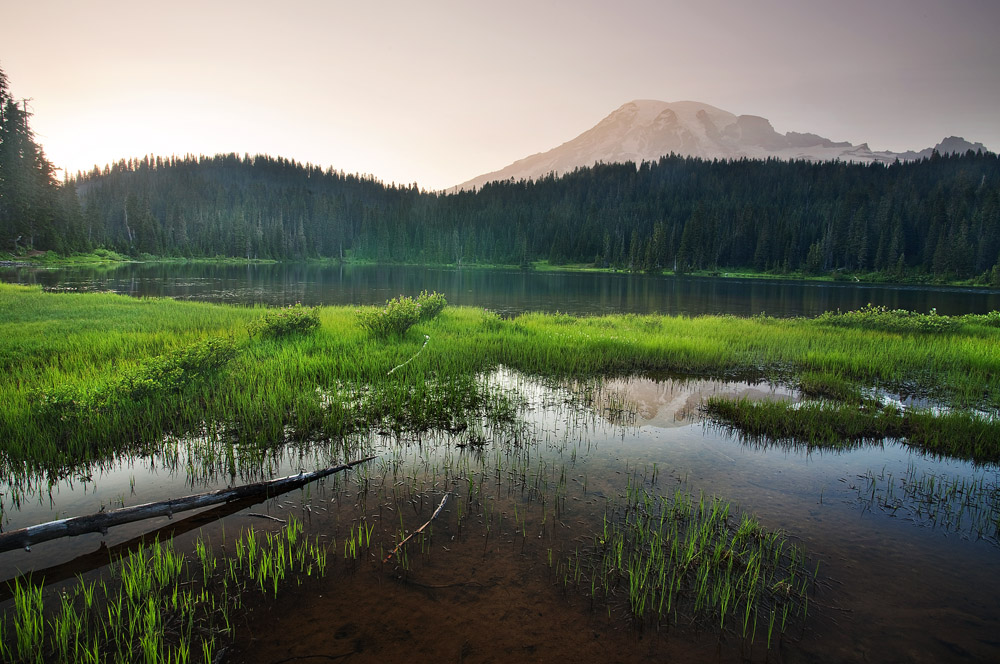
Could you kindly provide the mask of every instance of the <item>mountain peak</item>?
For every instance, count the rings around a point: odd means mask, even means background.
[[[963,154],[970,150],[975,151],[986,151],[985,146],[981,143],[972,143],[966,140],[962,137],[950,136],[945,138],[933,148],[941,154],[955,154],[953,153]]]
[[[918,159],[929,156],[934,148],[940,153],[964,153],[968,150],[986,150],[982,143],[971,143],[960,137],[950,136],[934,147],[918,152],[873,152],[866,143],[836,142],[813,133],[778,133],[767,118],[751,115],[737,115],[702,102],[690,101],[669,102],[646,99],[634,99],[618,107],[590,129],[556,148],[521,159],[500,170],[482,175],[457,186],[455,190],[477,188],[491,181],[536,179],[553,173],[559,175],[598,163],[610,163],[654,161],[670,153],[707,159],[771,158],[819,161],[840,160],[867,163]]]

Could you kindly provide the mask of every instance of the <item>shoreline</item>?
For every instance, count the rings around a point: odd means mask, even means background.
[[[980,292],[1000,291],[1000,286],[972,282],[968,280],[939,280],[919,275],[901,279],[888,279],[872,273],[841,273],[818,275],[806,275],[795,272],[784,274],[735,269],[729,270],[704,270],[678,273],[666,270],[658,272],[634,271],[608,267],[596,267],[584,264],[551,265],[546,261],[534,261],[527,267],[514,265],[474,263],[468,264],[444,263],[380,263],[363,259],[315,258],[300,260],[249,259],[233,257],[190,258],[149,256],[131,257],[104,250],[92,253],[63,256],[51,252],[24,258],[0,254],[0,268],[16,269],[27,268],[60,268],[103,265],[110,266],[130,264],[195,265],[287,265],[414,267],[465,270],[509,270],[545,273],[599,273],[631,276],[670,277],[709,279],[777,281],[839,285],[909,287],[952,288]]]

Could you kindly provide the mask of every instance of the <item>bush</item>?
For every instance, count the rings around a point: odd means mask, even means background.
[[[387,302],[383,309],[371,308],[358,310],[357,315],[360,326],[377,336],[383,337],[392,334],[402,335],[421,319],[421,306],[411,298],[400,296]]]
[[[992,311],[985,314],[967,314],[962,317],[962,321],[967,323],[976,324],[992,327],[1000,327],[1000,311]]]
[[[939,333],[955,331],[961,324],[960,318],[939,315],[932,309],[927,315],[901,309],[891,310],[886,307],[869,305],[861,309],[844,313],[838,312],[827,312],[817,317],[819,321],[833,326],[901,333]]]
[[[443,310],[447,303],[445,297],[437,292],[429,293],[425,290],[420,293],[416,300],[402,295],[392,300],[388,300],[382,309],[374,308],[358,309],[357,314],[359,325],[376,336],[401,335],[418,322],[433,319]]]
[[[119,384],[119,392],[130,399],[138,399],[146,397],[159,397],[171,392],[177,392],[192,384],[199,382],[214,375],[234,358],[237,352],[236,345],[231,338],[209,338],[172,351],[164,355],[147,361],[137,367],[134,371],[123,374]]]
[[[266,338],[277,338],[289,336],[293,334],[305,334],[320,326],[319,315],[314,307],[303,307],[300,302],[292,306],[286,307],[268,312],[265,316],[252,322],[248,327],[250,337],[260,336]]]
[[[88,385],[65,384],[37,394],[41,415],[64,421],[91,413],[109,412],[125,404],[133,404],[139,401],[162,399],[215,376],[237,355],[237,347],[231,338],[209,338],[149,359],[106,380]]]
[[[429,294],[425,289],[420,294],[417,299],[417,303],[420,308],[419,320],[430,320],[438,316],[447,304],[446,300],[443,294],[435,292]]]

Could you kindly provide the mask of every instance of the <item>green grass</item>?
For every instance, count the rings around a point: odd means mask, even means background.
[[[1000,405],[1000,316],[939,317],[871,309],[811,319],[646,316],[626,315],[579,318],[562,314],[526,314],[509,320],[481,309],[448,307],[434,294],[434,317],[418,317],[400,333],[381,335],[364,328],[354,307],[269,309],[97,294],[45,293],[36,288],[0,285],[0,466],[12,487],[126,455],[159,451],[179,438],[198,439],[191,467],[231,465],[298,441],[335,440],[356,432],[456,432],[482,457],[488,427],[510,426],[503,440],[517,440],[518,396],[482,378],[500,367],[535,376],[592,380],[609,376],[678,374],[783,381],[823,401],[790,408],[787,404],[710,402],[717,414],[749,434],[821,445],[849,445],[874,438],[899,437],[936,453],[984,461],[1000,458],[996,420],[967,410],[974,407],[995,415]],[[623,499],[608,505],[605,530],[586,549],[558,562],[563,578],[610,602],[626,597],[627,611],[638,621],[694,622],[772,645],[789,623],[805,614],[811,579],[799,550],[717,498],[658,497],[632,483]],[[216,635],[229,628],[211,598],[237,597],[252,587],[273,594],[294,568],[307,576],[325,565],[326,549],[293,550],[299,539],[286,531],[283,541],[251,533],[218,558],[201,544],[191,559],[163,546],[136,553],[117,567],[121,586],[86,587],[53,603],[22,584],[2,629],[0,659],[135,659],[183,661],[216,647],[191,625]],[[482,494],[485,473],[467,474],[465,501],[455,499],[460,534],[463,510],[478,509],[487,516],[484,554],[505,526],[528,540],[524,509],[506,515]],[[541,528],[554,527],[566,502],[565,468],[550,480],[555,492],[537,489],[543,472],[524,463],[520,492],[532,484],[543,504]],[[925,396],[955,409],[943,415],[879,406],[871,396],[873,388]],[[371,557],[372,525],[360,522],[329,549],[351,561]]]
[[[219,558],[202,539],[196,543],[194,553],[188,557],[175,550],[172,542],[156,543],[123,556],[112,564],[109,578],[87,584],[81,577],[72,589],[44,596],[42,586],[17,578],[11,585],[14,609],[0,624],[0,661],[9,662],[167,662],[212,661],[221,639],[231,637],[233,626],[231,620],[250,592],[273,597],[286,584],[326,573],[328,552],[317,540],[302,537],[302,524],[293,519],[277,533],[258,533],[251,528],[234,541],[235,554]]]
[[[623,500],[610,502],[605,515],[603,531],[595,535],[593,546],[562,563],[557,570],[568,584],[571,580],[594,596],[610,603],[621,597],[634,620],[644,623],[699,623],[724,633],[730,632],[752,643],[765,635],[770,648],[792,623],[805,618],[809,596],[815,582],[815,573],[805,568],[805,554],[778,533],[766,531],[752,515],[734,515],[732,506],[723,500],[701,496],[697,500],[678,489],[673,496],[656,496],[638,484],[630,483]]]
[[[263,448],[379,427],[400,431],[458,427],[485,408],[502,408],[477,377],[501,364],[531,375],[591,377],[667,373],[822,384],[841,393],[872,387],[929,397],[956,408],[978,407],[994,413],[1000,405],[1000,334],[996,316],[936,317],[931,330],[918,325],[902,329],[896,317],[794,319],[617,315],[589,318],[533,313],[507,320],[479,309],[447,307],[435,319],[419,321],[406,333],[383,338],[364,330],[351,307],[323,307],[308,311],[320,324],[291,335],[248,334],[260,320],[275,316],[273,309],[125,297],[107,294],[46,294],[35,288],[2,285],[0,297],[0,462],[9,474],[59,469],[157,448],[167,435],[199,435]],[[960,434],[947,420],[913,418],[913,428],[929,441]],[[202,371],[178,359],[214,345],[225,359]],[[996,455],[997,442],[979,440],[972,447],[978,459]],[[992,431],[993,423],[966,418],[967,432]]]
[[[970,411],[954,411],[938,414],[925,409],[903,409],[893,406],[881,407],[869,401],[862,406],[852,403],[820,402],[815,401],[796,403],[710,397],[703,406],[708,415],[717,422],[738,432],[750,441],[757,442],[778,441],[818,448],[847,449],[858,445],[897,438],[911,446],[929,453],[983,463],[1000,463],[1000,424],[997,420]]]

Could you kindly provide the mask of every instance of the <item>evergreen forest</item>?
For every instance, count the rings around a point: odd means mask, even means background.
[[[278,157],[239,155],[151,157],[125,160],[59,181],[30,130],[28,110],[16,103],[0,71],[0,251],[21,255],[30,251],[85,252],[102,248],[133,256],[202,257],[291,260],[321,258],[435,264],[527,265],[537,260],[639,271],[714,271],[748,269],[761,272],[818,274],[879,274],[888,279],[926,278],[1000,284],[1000,161],[995,154],[936,155],[918,162],[864,165],[847,163],[767,160],[708,161],[669,154],[652,163],[599,164],[558,177],[491,183],[476,191],[428,192],[414,185],[387,185],[373,177],[354,175]]]

